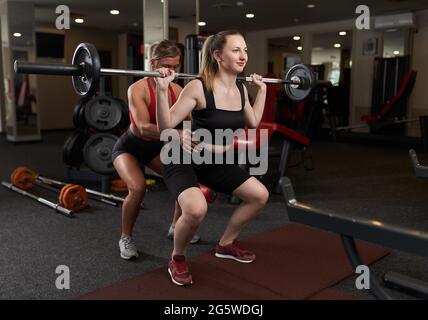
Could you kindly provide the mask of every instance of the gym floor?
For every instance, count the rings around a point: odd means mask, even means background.
[[[136,225],[134,236],[142,256],[134,261],[124,261],[119,257],[118,244],[120,233],[120,209],[92,201],[91,207],[72,219],[57,214],[51,209],[4,188],[0,188],[0,247],[0,282],[0,299],[72,299],[89,292],[167,265],[167,261],[172,249],[172,242],[166,238],[174,203],[162,182],[158,182],[157,190],[147,193],[145,203],[148,209],[142,211]],[[415,178],[408,154],[408,147],[338,143],[325,140],[312,142],[308,153],[313,157],[315,169],[307,172],[302,166],[289,169],[288,176],[293,183],[297,199],[315,206],[336,211],[343,214],[371,218],[398,225],[428,231],[428,221],[426,217],[428,180]],[[14,144],[6,141],[5,136],[0,136],[0,147],[2,151],[0,171],[1,180],[9,180],[10,173],[18,166],[27,166],[44,176],[65,181],[66,170],[62,162],[62,146],[69,132],[43,132],[43,142]],[[222,196],[217,203],[210,205],[208,215],[198,231],[203,240],[200,244],[190,246],[189,257],[195,256],[213,249],[234,207]],[[387,271],[396,271],[421,280],[428,281],[425,258],[401,252],[392,251],[389,255],[371,266],[371,272],[378,276]],[[288,223],[286,211],[282,196],[271,194],[268,204],[258,219],[250,224],[242,234],[242,238],[279,227]],[[337,285],[335,289],[351,294],[357,299],[374,299],[370,292],[355,289],[355,278],[351,277]],[[58,290],[55,285],[56,275],[55,270],[58,265],[67,265],[70,269],[71,290]],[[275,178],[277,159],[270,159],[270,173],[263,181],[270,187]],[[396,299],[417,299],[411,295],[387,289]],[[34,192],[54,201],[55,197],[51,192],[35,187]],[[421,164],[428,164],[428,156],[417,149]]]

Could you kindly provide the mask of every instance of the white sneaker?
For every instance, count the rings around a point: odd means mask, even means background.
[[[170,227],[168,231],[168,236],[167,234],[168,239],[173,240],[174,238],[174,225],[170,225]],[[193,244],[198,243],[201,239],[201,237],[197,234],[195,234],[191,240],[190,243]]]
[[[128,260],[134,257],[137,258],[139,257],[138,251],[134,241],[131,237],[122,237],[119,241],[120,254],[121,258]]]

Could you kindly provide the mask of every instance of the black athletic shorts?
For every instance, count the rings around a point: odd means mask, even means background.
[[[198,187],[198,182],[218,192],[231,195],[233,191],[251,177],[247,171],[235,164],[168,164],[166,165],[162,164],[163,175],[163,179],[174,199],[177,199],[181,192],[191,187]]]
[[[138,160],[141,165],[145,165],[151,162],[155,158],[159,155],[164,143],[163,141],[149,141],[141,139],[137,137],[128,129],[118,140],[113,148],[112,155],[112,162],[120,155],[124,153],[128,153],[134,156]]]

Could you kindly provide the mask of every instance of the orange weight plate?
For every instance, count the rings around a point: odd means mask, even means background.
[[[84,187],[77,185],[67,185],[61,190],[60,195],[59,202],[61,206],[75,212],[79,211],[83,209],[88,205],[89,201],[87,193]]]
[[[15,186],[21,189],[26,190],[30,189],[32,186],[37,177],[37,174],[32,170],[28,168],[24,167],[18,167],[12,172],[11,177],[11,183]]]

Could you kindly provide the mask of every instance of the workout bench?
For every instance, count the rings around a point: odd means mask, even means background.
[[[370,220],[365,218],[347,216],[329,211],[319,209],[307,204],[299,202],[295,196],[293,187],[290,180],[286,177],[282,177],[279,182],[287,208],[288,217],[291,222],[299,223],[327,231],[339,234],[342,240],[343,246],[354,269],[358,266],[364,264],[355,245],[355,238],[369,242],[378,244],[386,247],[419,255],[424,257],[428,257],[428,233],[423,231],[395,226],[379,221]],[[428,297],[428,284],[418,280],[392,272],[389,272],[384,275],[383,280],[387,285],[399,287],[416,292]],[[392,298],[381,286],[378,280],[371,273],[370,278],[370,290],[374,296],[378,299],[392,300]]]

